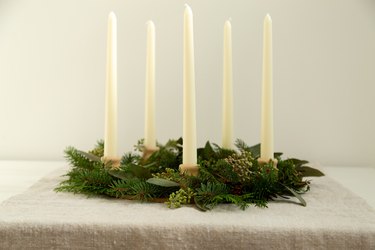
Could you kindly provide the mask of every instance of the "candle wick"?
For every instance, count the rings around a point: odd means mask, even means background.
[[[231,16],[230,18],[229,16],[228,21],[231,22],[232,20]]]

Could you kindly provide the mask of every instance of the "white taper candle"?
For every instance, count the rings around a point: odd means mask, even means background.
[[[112,158],[117,157],[117,25],[116,16],[112,11],[108,18],[107,48],[107,54],[106,77],[106,81],[105,114],[105,121],[104,158]]]
[[[231,24],[229,20],[227,20],[224,25],[224,32],[223,55],[223,82],[222,105],[222,147],[229,149],[233,148],[233,91],[232,87],[233,83],[232,70],[232,45],[231,28]]]
[[[263,41],[263,71],[262,94],[262,100],[261,123],[261,160],[267,162],[271,159],[274,159],[274,149],[273,126],[273,88],[272,49],[272,21],[270,15],[267,14],[264,20]]]
[[[194,57],[194,49],[193,26],[193,16],[191,8],[187,5],[185,5],[184,17],[183,42],[183,113],[183,164],[195,165],[197,162],[196,133],[196,115],[195,92],[195,80]]]
[[[145,131],[144,146],[149,149],[153,149],[156,148],[155,125],[155,24],[151,21],[147,21],[147,44],[146,67],[146,75],[145,98]]]

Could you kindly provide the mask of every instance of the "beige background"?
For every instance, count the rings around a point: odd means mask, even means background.
[[[275,148],[291,156],[303,158],[326,165],[348,165],[375,166],[375,111],[375,0],[264,1],[238,1],[190,0],[194,15],[195,41],[198,145],[203,145],[206,140],[220,142],[222,58],[222,32],[224,21],[232,17],[235,114],[235,136],[243,139],[250,144],[258,143],[260,135],[260,96],[262,49],[262,25],[265,14],[270,13],[273,19],[274,49]],[[103,135],[106,24],[109,11],[113,10],[118,16],[119,118],[120,151],[130,150],[137,139],[143,136],[143,125],[146,31],[145,22],[150,19],[154,20],[156,27],[157,134],[160,141],[181,136],[182,131],[182,15],[185,1],[169,0],[158,1],[150,0],[125,1],[91,0],[0,0],[0,159],[62,159],[62,151],[68,144],[87,150]]]

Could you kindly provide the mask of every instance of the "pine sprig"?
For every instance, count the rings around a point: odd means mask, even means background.
[[[58,188],[56,188],[56,191],[66,191],[75,193],[79,193],[91,195],[98,195],[107,194],[107,191],[110,186],[112,182],[112,178],[102,169],[93,167],[91,170],[82,168],[76,168],[70,171],[67,175],[70,178],[62,182]]]
[[[93,150],[89,151],[89,153],[99,157],[102,157],[104,154],[104,140],[98,140],[96,145]]]
[[[160,192],[160,190],[158,187],[158,186],[150,184],[144,181],[139,181],[141,182],[136,182],[132,184],[134,185],[130,185],[130,188],[128,194],[132,196],[133,199],[143,201],[147,201],[153,198],[156,198]]]
[[[88,169],[92,169],[93,167],[93,162],[86,157],[79,153],[78,150],[73,147],[69,147],[64,151],[66,160],[69,162],[70,166],[73,166],[79,168]]]
[[[225,184],[221,183],[213,183],[209,182],[206,184],[202,183],[200,188],[196,189],[196,194],[194,199],[195,203],[199,209],[204,210],[202,211],[210,210],[219,204],[220,199],[218,197],[225,195],[227,195],[229,190],[227,186]]]

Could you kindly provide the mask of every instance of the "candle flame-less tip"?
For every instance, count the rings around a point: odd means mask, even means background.
[[[191,7],[186,3],[183,5],[185,6],[185,10],[189,10],[187,11],[192,12]]]
[[[229,19],[225,21],[224,26],[226,28],[231,28],[231,20]]]
[[[112,25],[116,25],[117,22],[117,18],[114,12],[112,11],[111,11],[108,16],[108,23],[112,23]]]
[[[116,16],[114,12],[112,10],[109,14],[109,17],[112,18],[116,18]]]
[[[270,21],[272,21],[271,17],[269,13],[267,13],[266,17],[265,15],[265,20]]]
[[[155,26],[153,21],[152,20],[148,20],[145,24],[147,26]]]

